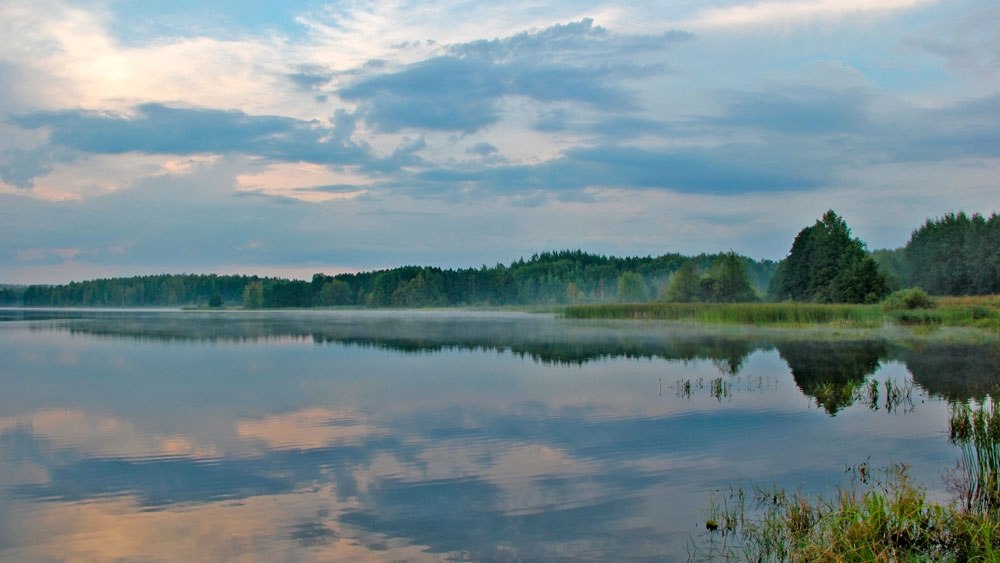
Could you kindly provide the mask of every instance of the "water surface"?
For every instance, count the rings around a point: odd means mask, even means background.
[[[238,312],[1,310],[0,336],[0,560],[191,560],[213,559],[292,560],[686,559],[689,543],[703,533],[709,493],[736,484],[754,482],[821,490],[843,481],[846,467],[867,461],[876,466],[905,461],[915,479],[943,498],[943,477],[959,456],[946,439],[948,401],[982,400],[998,388],[1000,361],[995,345],[823,338],[776,332],[701,330],[682,325],[569,321],[545,315],[460,312]],[[870,380],[906,389],[905,400],[891,405],[864,392]]]

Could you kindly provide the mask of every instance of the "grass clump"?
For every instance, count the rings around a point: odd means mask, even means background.
[[[910,482],[903,464],[875,471],[863,464],[850,469],[854,476],[850,485],[839,488],[836,494],[829,496],[756,488],[749,494],[740,487],[712,500],[710,520],[721,523],[717,529],[706,532],[691,553],[691,560],[786,561],[995,561],[1000,555],[1000,522],[992,512],[975,511],[928,501],[926,490]]]
[[[982,406],[975,409],[966,404],[959,404],[951,408],[949,424],[949,438],[951,442],[961,447],[963,454],[958,466],[955,489],[959,494],[960,500],[967,510],[994,513],[1000,512],[1000,409]]]
[[[951,483],[954,501],[945,505],[929,500],[925,489],[910,482],[904,463],[874,471],[865,463],[847,469],[853,475],[849,485],[839,487],[834,495],[810,495],[778,489],[754,488],[751,495],[741,488],[715,495],[710,502],[709,520],[720,525],[705,532],[692,551],[691,560],[787,561],[824,561],[835,562],[862,561],[1000,561],[1000,409],[989,406],[972,407],[967,404],[953,405],[949,417],[949,439],[963,450]],[[903,396],[892,383],[880,395]],[[870,396],[878,403],[877,384],[868,384]]]

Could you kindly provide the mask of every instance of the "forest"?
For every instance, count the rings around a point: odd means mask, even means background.
[[[94,280],[55,286],[31,285],[23,292],[22,303],[26,306],[171,306],[217,304],[245,306],[249,308],[293,308],[323,306],[406,307],[552,305],[582,303],[644,302],[662,297],[671,274],[689,262],[708,272],[721,257],[730,262],[736,262],[758,292],[764,292],[777,264],[771,260],[756,261],[732,254],[686,257],[679,254],[669,254],[657,257],[608,257],[576,250],[542,253],[508,264],[460,269],[414,266],[332,276],[316,273],[310,281],[250,276],[200,275],[162,275]]]
[[[653,301],[702,302],[789,301],[828,303],[876,303],[890,292],[905,287],[918,287],[934,295],[979,295],[1000,293],[1000,216],[952,213],[927,221],[913,232],[904,248],[869,252],[864,242],[852,236],[846,222],[831,210],[796,236],[785,259],[780,261],[756,260],[730,252],[689,257],[674,253],[653,257],[614,257],[573,250],[544,252],[506,264],[473,268],[449,269],[427,266],[411,266],[331,276],[317,272],[310,281],[240,275],[168,274],[74,282],[63,285],[0,286],[0,305],[137,307],[148,306],[243,306],[248,308],[359,307],[414,307],[558,305],[592,303],[633,303]]]

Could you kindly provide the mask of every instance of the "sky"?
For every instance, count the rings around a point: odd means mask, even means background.
[[[871,249],[901,247],[920,223],[952,211],[991,213],[1000,210],[1000,10],[996,0],[656,0],[634,6],[607,1],[288,1],[5,0],[0,3],[0,283],[45,283],[153,273],[252,273],[300,277],[416,264],[455,267],[502,264],[546,250],[577,249],[616,256],[733,251],[756,258],[782,259],[797,232],[833,208]]]

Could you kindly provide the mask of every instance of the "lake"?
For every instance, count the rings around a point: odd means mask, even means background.
[[[948,402],[984,400],[996,393],[1000,379],[1000,355],[996,345],[934,338],[842,338],[829,331],[722,329],[655,323],[572,321],[541,314],[425,311],[193,312],[153,310],[0,310],[0,560],[555,560],[685,560],[692,542],[703,538],[711,492],[756,482],[823,492],[846,480],[849,466],[907,463],[910,475],[936,498],[948,499],[944,478],[961,455],[947,437]],[[872,380],[897,396],[871,395]]]

